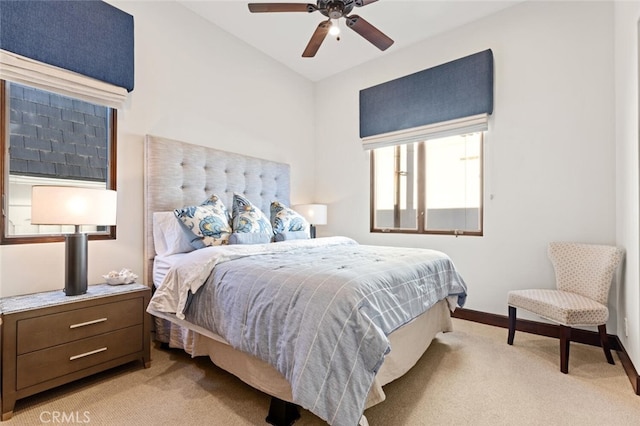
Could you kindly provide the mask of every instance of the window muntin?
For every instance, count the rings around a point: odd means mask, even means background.
[[[372,150],[372,187],[371,232],[397,232],[466,235],[482,235],[482,132],[452,136],[412,144],[398,145]]]
[[[0,87],[0,102],[2,109],[0,118],[1,170],[3,208],[0,222],[2,226],[2,244],[61,241],[65,233],[74,232],[74,226],[32,225],[30,221],[31,185],[64,185],[115,189],[115,157],[116,111],[111,108],[27,86],[3,81]],[[83,226],[81,231],[89,233],[91,239],[115,238],[115,227],[93,227]]]

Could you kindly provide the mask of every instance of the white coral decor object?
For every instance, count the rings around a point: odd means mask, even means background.
[[[138,276],[130,270],[126,268],[124,268],[118,272],[119,271],[111,271],[106,275],[101,276],[106,280],[106,282],[111,285],[128,284],[135,282]]]

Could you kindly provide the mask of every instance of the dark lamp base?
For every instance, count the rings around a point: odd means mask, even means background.
[[[66,243],[65,256],[66,267],[65,268],[65,286],[64,291],[67,296],[75,296],[87,293],[87,246],[88,236],[84,233],[75,233],[73,234],[67,234],[65,239]]]

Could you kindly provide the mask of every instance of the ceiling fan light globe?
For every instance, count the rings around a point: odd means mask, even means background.
[[[340,33],[340,29],[338,25],[337,20],[336,22],[332,22],[329,30],[329,34],[333,36],[338,36]]]

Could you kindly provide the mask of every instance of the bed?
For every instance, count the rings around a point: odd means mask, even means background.
[[[302,406],[333,425],[367,424],[364,409],[385,400],[383,386],[405,374],[418,360],[438,333],[452,331],[450,312],[466,300],[466,286],[447,255],[433,250],[364,246],[344,236],[313,239],[289,239],[280,242],[210,246],[197,250],[181,239],[172,210],[199,204],[213,195],[227,207],[237,202],[236,197],[250,201],[263,212],[269,212],[274,201],[289,207],[290,177],[289,165],[154,136],[145,138],[145,264],[144,279],[155,291],[148,309],[154,318],[156,340],[172,347],[181,348],[193,356],[209,356],[213,363],[235,375],[251,386],[273,397],[266,422],[276,425],[291,425],[298,416],[297,406]],[[433,285],[425,286],[426,275]]]

